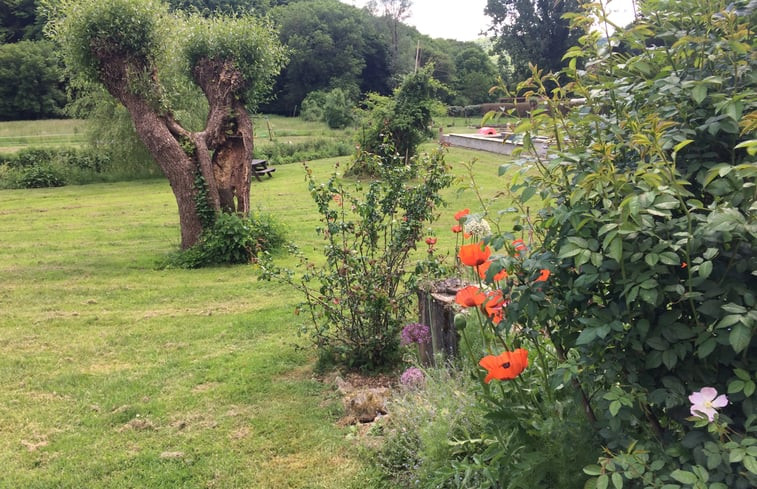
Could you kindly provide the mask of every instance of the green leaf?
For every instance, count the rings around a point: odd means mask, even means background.
[[[751,397],[754,393],[757,386],[754,381],[747,381],[744,386],[743,392],[746,397]]]
[[[713,266],[712,262],[710,261],[704,261],[699,267],[699,276],[704,279],[708,278],[712,272]]]
[[[751,340],[752,333],[750,328],[742,324],[737,324],[732,329],[729,336],[729,343],[736,353],[740,353],[748,347]]]
[[[617,473],[613,473],[611,478],[612,480],[613,486],[617,489],[622,489],[623,485],[623,478],[620,473],[615,472]]]
[[[610,414],[614,417],[617,416],[618,413],[621,407],[621,403],[616,400],[611,402],[609,406],[609,410]]]
[[[596,476],[600,475],[602,470],[600,466],[598,465],[589,465],[585,467],[584,466],[583,471],[584,473],[591,476]]]
[[[613,259],[619,263],[622,259],[623,253],[623,246],[622,239],[616,236],[610,243],[609,247],[606,251],[607,256]]]
[[[743,464],[746,469],[753,474],[757,475],[757,459],[755,459],[755,457],[750,456],[746,456],[743,460]]]
[[[728,303],[720,307],[725,311],[731,314],[743,314],[747,313],[747,309],[744,307],[737,304],[732,303]]]
[[[597,332],[596,328],[586,328],[581,332],[576,341],[576,345],[582,345],[590,343],[596,338],[596,332]]]
[[[732,394],[743,391],[745,385],[744,381],[740,380],[734,380],[728,384],[727,392],[728,394]]]
[[[686,484],[692,485],[697,482],[697,478],[695,474],[691,472],[685,471],[680,469],[676,469],[670,474],[672,478],[681,483]]]
[[[607,475],[605,474],[601,474],[597,479],[596,485],[596,489],[607,489],[607,488],[609,484],[609,479]]]
[[[697,84],[692,91],[692,98],[697,104],[701,104],[702,101],[706,98],[708,90],[706,85],[702,84]]]

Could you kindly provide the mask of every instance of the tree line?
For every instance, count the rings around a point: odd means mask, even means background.
[[[449,105],[465,106],[493,101],[489,91],[500,75],[514,85],[532,60],[547,68],[559,69],[562,53],[575,39],[559,16],[564,12],[578,9],[576,0],[556,2],[539,0],[490,0],[485,11],[493,20],[494,43],[489,52],[479,43],[430,38],[403,23],[413,5],[409,0],[382,0],[370,2],[366,8],[360,9],[335,0],[167,0],[169,10],[205,16],[247,14],[268,18],[278,30],[280,42],[288,49],[289,60],[275,81],[270,98],[259,107],[264,112],[297,116],[308,93],[338,89],[354,104],[367,93],[390,94],[403,76],[419,66],[433,65],[433,76],[448,87],[442,101]],[[10,0],[0,4],[0,120],[51,118],[66,116],[65,106],[80,93],[70,86],[56,45],[45,38],[44,31],[48,13],[64,2],[60,0]]]

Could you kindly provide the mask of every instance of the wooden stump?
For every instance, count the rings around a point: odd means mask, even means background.
[[[454,322],[455,311],[453,306],[457,292],[468,284],[457,278],[451,278],[431,283],[418,291],[418,299],[420,323],[430,326],[432,339],[428,343],[419,345],[420,358],[424,365],[435,365],[435,355],[441,354],[442,358],[453,358],[457,356],[458,350],[458,334]]]

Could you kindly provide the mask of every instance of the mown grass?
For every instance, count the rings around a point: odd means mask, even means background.
[[[348,429],[336,426],[342,407],[331,386],[313,375],[313,353],[296,334],[298,323],[292,308],[299,298],[281,284],[258,281],[252,266],[223,267],[198,270],[158,270],[155,265],[178,246],[178,217],[170,186],[162,180],[0,192],[0,362],[0,488],[331,488],[370,487],[366,466]],[[300,165],[280,166],[273,178],[253,183],[252,200],[260,210],[274,214],[305,253],[317,257],[323,245],[313,230],[319,222]],[[435,226],[439,250],[453,251],[456,237],[449,231],[455,210],[464,207],[478,208],[475,196],[462,181],[445,193],[452,206],[439,210],[442,218]],[[459,176],[465,173],[462,162],[481,158],[474,167],[487,197],[503,185],[494,177],[502,156],[451,149],[447,158]],[[338,158],[311,163],[319,178],[327,178]]]

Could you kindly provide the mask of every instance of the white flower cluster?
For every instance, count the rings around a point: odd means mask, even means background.
[[[490,224],[484,219],[475,219],[468,217],[464,224],[464,232],[473,236],[481,238],[486,237],[492,234]]]

